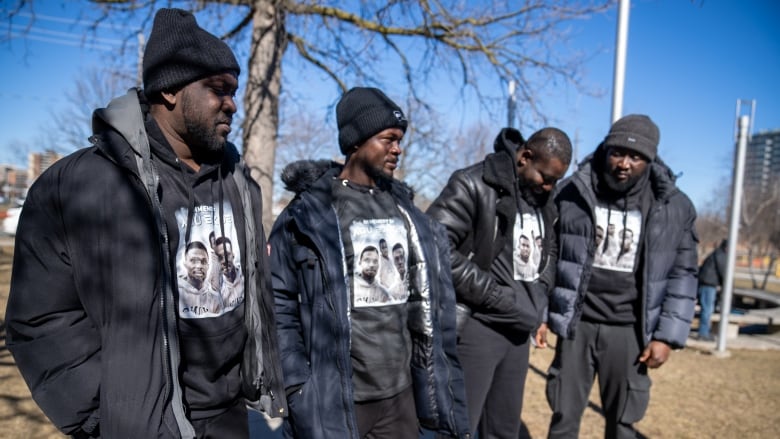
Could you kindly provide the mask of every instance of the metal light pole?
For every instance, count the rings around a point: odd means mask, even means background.
[[[622,116],[623,98],[624,85],[628,30],[630,4],[630,0],[620,0],[618,7],[618,23],[614,66],[613,93],[611,123],[613,123]]]
[[[139,31],[137,34],[138,46],[138,50],[137,57],[138,55],[137,66],[137,86],[139,89],[143,87],[143,77],[142,73],[143,67],[143,58],[145,46],[145,38],[143,32]]]
[[[738,119],[739,129],[737,148],[735,154],[735,163],[732,192],[732,201],[729,224],[726,272],[724,280],[717,345],[716,350],[721,355],[725,355],[729,316],[731,309],[733,290],[734,269],[736,260],[736,249],[738,240],[739,218],[740,218],[745,160],[750,119],[746,114]]]
[[[516,101],[516,97],[515,93],[516,89],[516,84],[514,80],[511,80],[508,85],[508,91],[509,95],[508,100],[508,108],[507,115],[508,119],[507,123],[507,127],[515,127]]]

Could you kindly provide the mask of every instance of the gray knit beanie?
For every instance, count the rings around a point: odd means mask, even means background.
[[[657,154],[657,149],[660,137],[659,127],[647,116],[632,114],[623,117],[615,122],[603,142],[605,147],[614,146],[623,147],[638,152],[647,157],[649,161],[653,161]]]
[[[378,89],[374,88],[355,87],[346,92],[342,97],[336,107],[336,115],[339,132],[339,145],[343,154],[348,155],[352,147],[361,145],[364,141],[383,130],[390,128],[398,128],[405,132],[407,127],[408,123],[400,107]]]
[[[225,42],[198,26],[195,18],[189,11],[163,8],[156,13],[150,37],[146,46],[143,61],[143,78],[145,95],[150,96],[160,91],[174,89],[211,75],[226,72],[232,72],[238,75],[240,70],[234,54]]]

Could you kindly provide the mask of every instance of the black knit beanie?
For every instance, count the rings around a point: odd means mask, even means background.
[[[179,9],[170,9],[164,8],[156,13],[151,33],[145,49],[143,61],[143,78],[145,95],[150,96],[160,91],[174,89],[211,75],[226,72],[232,72],[238,75],[240,70],[234,54],[225,42],[198,26],[195,18],[190,12]]]
[[[623,147],[638,152],[647,157],[649,161],[653,161],[657,154],[657,149],[660,137],[659,127],[647,116],[632,114],[623,117],[615,122],[603,142],[605,147],[614,146]]]
[[[383,130],[390,128],[398,128],[405,132],[408,123],[400,107],[378,89],[374,88],[355,87],[346,92],[342,97],[336,107],[336,115],[339,132],[339,145],[343,154],[348,155],[352,147],[361,145],[367,139]]]

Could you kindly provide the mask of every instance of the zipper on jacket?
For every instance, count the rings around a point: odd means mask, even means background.
[[[354,414],[354,402],[350,402],[346,398],[342,398],[345,416],[345,420],[347,427],[350,432],[350,437],[358,437],[358,432],[353,428]],[[336,320],[341,325],[341,319],[330,294],[326,293],[324,296],[330,310],[336,318]],[[302,228],[298,227],[304,235],[308,237],[313,250],[316,254],[320,261],[324,260],[322,252],[319,246],[315,244],[315,240],[311,235],[304,233]],[[320,271],[323,284],[323,292],[332,291],[327,274],[327,270],[323,270],[322,264],[320,263]],[[346,374],[345,366],[342,362],[340,354],[337,358],[336,363],[340,373],[340,380],[344,381]],[[351,378],[349,383],[342,383],[345,389],[351,389]],[[337,216],[334,209],[332,213]],[[346,301],[349,302],[349,297]],[[347,355],[349,358],[349,351]]]
[[[160,250],[160,255],[163,259],[160,264],[162,273],[161,279],[160,306],[160,313],[162,321],[163,361],[163,371],[166,377],[167,395],[171,397],[171,407],[180,433],[183,438],[195,437],[195,430],[184,412],[182,391],[177,378],[174,374],[178,373],[173,364],[171,342],[171,333],[175,333],[176,329],[173,325],[175,321],[175,316],[166,299],[170,290],[171,295],[170,302],[174,302],[173,294],[168,285],[170,273],[169,268],[170,257],[169,248],[169,238],[164,221],[164,216],[156,189],[159,184],[159,178],[155,171],[150,155],[138,159],[139,173],[138,177],[144,188],[152,208],[153,215],[162,243]],[[144,164],[145,159],[149,161],[149,169],[140,169]],[[147,182],[141,177],[141,173],[150,180],[151,185],[147,186]],[[151,154],[147,144],[146,152]]]

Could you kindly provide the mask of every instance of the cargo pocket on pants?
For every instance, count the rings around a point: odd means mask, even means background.
[[[545,393],[548,404],[553,413],[556,413],[559,406],[558,401],[559,403],[560,375],[559,377],[560,371],[557,367],[550,367],[548,371]]]
[[[639,375],[633,380],[628,380],[628,388],[626,402],[623,412],[620,418],[620,423],[625,424],[632,424],[640,421],[643,417],[647,409],[649,404],[651,381],[648,375]]]

